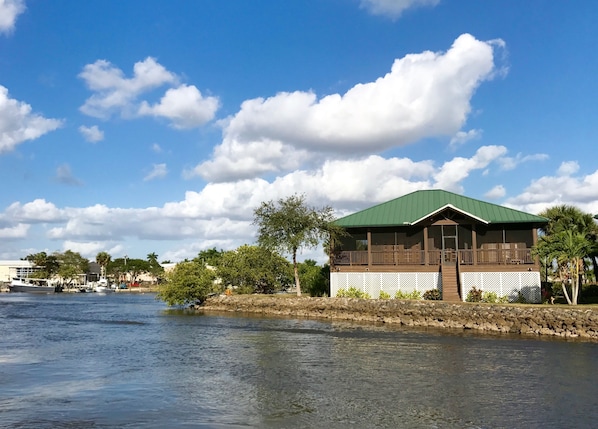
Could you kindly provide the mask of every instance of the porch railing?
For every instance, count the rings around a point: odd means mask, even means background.
[[[527,248],[523,249],[498,249],[458,250],[456,253],[460,265],[473,265],[475,260],[475,265],[502,265],[525,264],[534,264],[534,260],[531,253],[531,249]],[[419,250],[371,250],[371,265],[378,265],[395,266],[406,265],[426,265],[426,252]],[[342,251],[337,253],[333,258],[334,265],[341,266],[369,266],[368,253],[367,249],[358,251]],[[427,261],[428,265],[440,265],[443,255],[442,250],[436,250],[431,250],[427,252]],[[476,257],[474,260],[474,252]]]

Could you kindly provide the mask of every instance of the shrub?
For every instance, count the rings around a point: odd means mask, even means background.
[[[441,300],[442,298],[440,291],[437,289],[432,289],[424,292],[423,297],[424,300]]]
[[[527,301],[525,297],[521,291],[518,291],[517,299],[515,301],[516,303],[525,304],[527,303]]]
[[[366,299],[371,299],[370,295],[365,292],[363,292],[354,287],[351,287],[347,290],[343,289],[339,289],[335,297],[355,298]]]
[[[483,292],[482,295],[482,299],[481,301],[485,303],[497,303],[499,299],[497,293],[493,292]]]
[[[483,294],[482,290],[477,289],[475,286],[468,292],[466,299],[467,302],[481,302],[482,300]]]
[[[398,290],[395,295],[395,299],[404,299],[419,300],[423,297],[421,297],[421,293],[418,291],[413,291],[409,293]]]
[[[380,299],[389,299],[391,298],[390,294],[384,291],[380,291],[379,298]]]

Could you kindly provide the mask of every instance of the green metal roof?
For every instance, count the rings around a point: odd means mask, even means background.
[[[345,227],[385,226],[414,225],[434,214],[449,208],[486,224],[509,223],[546,223],[548,219],[491,203],[485,202],[442,190],[420,190],[341,218],[335,221],[337,225]]]

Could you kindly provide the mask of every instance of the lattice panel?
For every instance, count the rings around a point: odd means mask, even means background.
[[[347,290],[352,287],[369,294],[373,298],[378,298],[381,291],[385,291],[393,298],[398,290],[407,293],[414,291],[424,292],[431,289],[439,289],[441,292],[441,279],[438,273],[375,273],[367,272],[365,273],[331,273],[331,296],[335,297],[339,289],[343,289]]]
[[[462,296],[466,297],[470,290],[474,287],[485,292],[495,292],[499,297],[508,296],[510,301],[516,301],[520,290],[527,302],[541,302],[540,281],[540,275],[536,272],[516,272],[508,273],[502,272],[478,273],[461,273],[461,280]]]

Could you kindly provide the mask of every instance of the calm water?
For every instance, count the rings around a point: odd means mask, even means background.
[[[197,316],[169,310],[152,295],[58,294],[51,296],[0,293],[0,428],[445,428],[573,428],[596,427],[598,416],[598,344],[484,336],[319,321],[245,317],[226,315]]]

